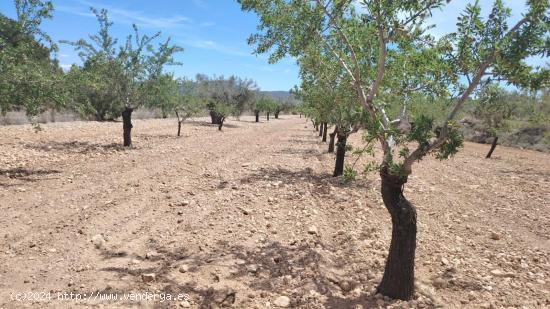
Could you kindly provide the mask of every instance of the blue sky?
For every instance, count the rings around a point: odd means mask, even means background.
[[[121,43],[131,31],[131,24],[136,23],[143,33],[153,34],[157,31],[162,31],[164,37],[172,37],[173,42],[185,48],[184,53],[177,55],[178,60],[184,65],[170,68],[177,76],[194,77],[198,72],[210,75],[234,75],[255,79],[262,90],[288,90],[298,83],[298,69],[293,59],[287,58],[274,65],[268,64],[267,55],[253,55],[251,46],[246,45],[247,37],[255,31],[258,19],[254,14],[242,12],[237,2],[232,0],[110,0],[53,0],[55,8],[54,18],[43,23],[43,29],[56,40],[66,40],[75,41],[97,31],[97,21],[89,10],[90,6],[108,9],[111,20],[114,22],[113,33]],[[454,31],[457,16],[469,1],[463,0],[454,0],[441,11],[435,11],[430,22],[439,26],[431,32],[438,35]],[[60,44],[58,56],[61,65],[68,67],[73,63],[80,63],[80,59],[71,46]],[[525,10],[524,0],[504,0],[512,10],[512,22],[518,19]],[[14,17],[13,0],[0,0],[0,11],[9,16]],[[492,0],[480,0],[485,15],[491,7]],[[534,59],[532,63],[545,63],[539,59]]]
[[[237,2],[228,0],[159,0],[155,1],[147,0],[88,1],[84,0],[53,0],[55,10],[53,19],[45,22],[42,28],[56,40],[68,40],[73,41],[83,38],[87,38],[88,34],[97,32],[98,26],[95,16],[91,15],[88,7],[106,8],[113,23],[112,32],[122,43],[131,31],[131,23],[137,23],[141,33],[153,34],[157,31],[162,31],[163,37],[172,37],[172,42],[183,47],[185,51],[176,57],[183,65],[168,68],[178,76],[194,77],[198,72],[210,75],[235,75],[254,79],[262,90],[288,90],[298,83],[298,68],[292,59],[285,59],[274,65],[268,64],[267,55],[252,55],[252,47],[246,44],[246,38],[255,31],[258,20],[254,14],[242,12]],[[59,44],[58,60],[65,67],[69,67],[73,63],[80,63],[80,59],[72,46]],[[0,0],[0,11],[10,17],[14,16],[13,0]]]

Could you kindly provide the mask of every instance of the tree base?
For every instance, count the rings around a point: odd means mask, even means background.
[[[414,207],[403,195],[403,187],[408,179],[397,176],[389,175],[384,168],[380,173],[382,181],[381,190],[384,203],[391,216],[392,222],[392,237],[388,256],[383,277],[381,282],[377,288],[377,292],[394,299],[410,300],[414,293],[414,266],[416,243],[416,211]]]

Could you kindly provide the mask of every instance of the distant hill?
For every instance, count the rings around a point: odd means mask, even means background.
[[[282,98],[284,99],[290,97],[290,92],[288,91],[261,91],[262,94],[269,94],[273,96],[275,98]]]

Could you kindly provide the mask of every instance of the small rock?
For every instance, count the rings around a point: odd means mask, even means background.
[[[191,304],[186,300],[182,300],[184,301],[180,302],[180,307],[186,308],[190,308],[191,306]]]
[[[441,278],[434,278],[436,279],[432,280],[432,285],[437,288],[443,288],[447,286],[448,282],[445,280]]]
[[[249,264],[251,265],[247,265],[246,268],[248,272],[255,273],[257,272],[259,267],[257,266],[259,265],[253,264]]]
[[[499,240],[501,239],[501,235],[495,232],[491,232],[491,236],[490,236],[492,240]]]
[[[491,275],[492,275],[496,277],[513,277],[516,275],[512,273],[506,273],[499,269],[495,269],[490,271]]]
[[[338,286],[342,289],[343,292],[347,293],[354,289],[357,284],[356,282],[348,280],[343,280],[338,282]]]
[[[318,230],[316,226],[310,226],[308,230],[308,233],[312,235],[314,235],[318,234]]]
[[[155,251],[151,251],[146,253],[146,259],[153,260],[159,257],[161,255],[157,252]]]
[[[290,305],[290,298],[286,296],[280,296],[276,298],[273,303],[276,306],[282,308],[288,308]]]
[[[155,281],[156,275],[153,273],[148,273],[146,274],[142,274],[142,277],[141,275],[143,282],[149,283],[147,282],[150,282]]]
[[[92,237],[92,242],[97,249],[99,249],[103,248],[105,244],[105,240],[103,236],[101,234],[97,234]]]
[[[184,264],[179,267],[179,272],[181,273],[185,273],[189,271],[189,266],[186,264]]]

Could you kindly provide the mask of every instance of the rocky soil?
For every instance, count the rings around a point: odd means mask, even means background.
[[[219,307],[258,308],[550,308],[550,154],[498,146],[493,159],[483,159],[489,145],[469,144],[453,159],[441,162],[430,157],[417,164],[404,192],[417,207],[419,227],[416,266],[417,290],[414,300],[406,302],[392,300],[373,294],[382,274],[391,233],[389,217],[380,199],[378,175],[362,177],[350,185],[331,177],[334,159],[308,122],[297,117],[285,116],[278,120],[256,124],[251,118],[229,121],[221,133],[202,118],[184,124],[182,138],[175,138],[176,123],[174,119],[134,121],[134,149],[121,149],[121,123],[72,122],[47,124],[36,134],[29,125],[0,127],[0,308],[215,308]],[[73,299],[58,299],[71,292],[81,295],[122,295],[126,293],[187,294],[185,301]],[[51,293],[51,300],[14,300],[14,295],[27,292]],[[356,148],[362,145],[358,133],[349,140]]]

